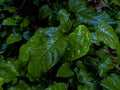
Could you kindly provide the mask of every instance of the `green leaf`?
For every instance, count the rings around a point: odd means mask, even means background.
[[[52,14],[52,12],[51,8],[47,5],[43,5],[39,10],[39,19],[42,20],[40,19],[45,19],[46,18]]]
[[[56,83],[54,84],[49,86],[48,88],[44,89],[45,90],[68,90],[67,87],[68,86],[64,83]]]
[[[97,51],[97,53],[101,60],[98,65],[98,72],[101,77],[105,76],[109,70],[114,69],[114,65],[113,61],[112,56],[111,56],[107,54],[101,50]]]
[[[102,80],[101,85],[108,90],[119,90],[120,88],[120,77],[119,76],[115,74],[111,74],[111,75],[106,78],[107,79]]]
[[[15,13],[17,9],[16,7],[12,6],[5,5],[4,8],[4,10],[6,10],[10,12],[11,13]]]
[[[66,78],[70,77],[74,75],[73,71],[72,71],[69,63],[65,63],[58,69],[57,73],[57,77],[62,77]]]
[[[0,87],[4,84],[4,78],[1,78],[0,76]],[[2,89],[0,89],[0,90],[1,90]]]
[[[81,61],[77,61],[79,62],[76,62],[77,67],[81,69],[77,72],[76,71],[78,81],[81,83],[86,83],[93,80],[93,79],[92,75],[93,76],[90,72],[89,74],[86,68],[82,62]]]
[[[76,88],[79,88],[76,90],[100,90],[100,88],[98,84],[99,83],[93,82],[94,83],[90,82],[85,83],[84,85],[80,85]]]
[[[25,81],[20,80],[16,85],[9,88],[9,90],[31,90],[27,84],[26,85]]]
[[[0,73],[1,71],[0,76],[1,77],[3,78],[5,83],[9,83],[8,82],[13,80],[17,77],[15,76],[19,76],[19,72],[14,62],[12,61],[8,61],[4,63],[2,63],[0,64],[1,68],[0,66]]]
[[[61,33],[59,29],[54,27],[49,27],[51,28],[39,28],[34,35],[26,44],[22,46],[20,50],[19,61],[20,61],[22,66],[24,66],[29,60],[28,68],[28,72],[34,77],[40,76],[43,73],[48,72],[46,71],[50,69],[58,62],[65,52],[67,44],[67,38]]]
[[[90,33],[87,28],[87,27],[83,25],[79,25],[78,28],[77,26],[73,33],[71,33],[68,37],[69,41],[67,42],[69,42],[66,54],[65,53],[65,57],[68,57],[66,59],[70,61],[76,60],[77,59],[85,55],[86,54],[88,54],[86,53],[90,50],[89,49],[91,42],[91,38]]]
[[[70,11],[75,12],[80,9],[80,8],[84,6],[85,7],[87,5],[85,0],[69,0],[69,3],[68,1]]]
[[[58,19],[60,20],[60,24],[59,27],[63,33],[67,32],[71,29],[72,25],[72,21],[70,19],[70,15],[65,9],[61,9],[58,13]]]
[[[16,20],[15,20],[12,18],[9,17],[7,18],[2,21],[2,25],[11,26],[16,26],[17,24],[16,25]]]
[[[21,40],[22,38],[20,34],[18,33],[11,33],[8,37],[6,43],[7,44],[12,44]]]
[[[82,24],[80,23],[94,26],[100,23],[101,22],[105,22],[109,24],[116,24],[116,22],[112,19],[110,17],[106,12],[95,12],[94,9],[88,8],[84,7],[86,8],[81,8],[80,11],[79,9],[77,13],[76,11],[76,17],[79,24]]]
[[[120,1],[118,0],[112,0],[112,4],[113,3],[116,5],[120,6]]]
[[[28,17],[25,17],[22,22],[21,21],[20,27],[23,28],[28,26],[30,22]]]
[[[116,49],[118,56],[118,61],[120,64],[120,51],[119,53],[120,49],[120,45],[118,37],[115,32],[113,28],[109,25],[104,23],[100,23],[97,27],[96,29],[97,35],[99,40],[103,42],[110,47],[114,49]]]

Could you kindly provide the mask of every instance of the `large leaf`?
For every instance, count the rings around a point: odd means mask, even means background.
[[[68,40],[69,38],[69,43],[66,54],[65,56],[67,60],[72,61],[77,59],[85,55],[86,54],[88,54],[86,53],[90,50],[89,49],[91,42],[91,38],[90,33],[87,28],[87,27],[83,25],[79,25],[74,31],[74,32],[69,35]]]
[[[119,76],[115,74],[111,74],[111,75],[106,78],[107,79],[102,80],[102,81],[101,85],[107,89],[110,90],[119,90],[120,88],[120,77]]]
[[[110,17],[106,12],[96,12],[92,9],[84,7],[85,8],[79,8],[81,9],[77,11],[76,14],[77,21],[81,24],[82,23],[83,24],[92,25],[93,26],[99,24],[101,22],[105,22],[109,24],[116,24],[116,22],[112,19]]]
[[[116,49],[118,56],[119,64],[120,62],[120,51],[119,53],[120,49],[120,45],[118,37],[115,32],[113,28],[109,25],[104,23],[100,23],[97,27],[96,29],[98,30],[96,30],[97,34],[99,40],[104,42],[105,44],[114,49]]]
[[[34,77],[39,76],[43,73],[50,69],[59,61],[61,57],[64,53],[66,49],[67,43],[67,38],[61,33],[59,29],[54,27],[49,27],[51,28],[44,28],[46,29],[40,28],[38,29],[34,35],[26,44],[21,47],[20,51],[19,60],[23,66],[29,61],[28,68],[28,72]]]
[[[52,85],[45,89],[43,90],[67,90],[67,85],[64,83],[56,83]]]
[[[65,63],[58,69],[57,73],[57,77],[62,77],[66,78],[70,77],[74,75],[73,71],[72,71],[69,63]]]

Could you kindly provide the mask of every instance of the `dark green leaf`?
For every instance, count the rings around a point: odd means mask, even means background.
[[[13,80],[17,77],[15,76],[19,76],[19,72],[14,62],[12,61],[8,61],[4,63],[1,63],[0,66],[0,78],[1,76],[4,80],[4,82],[8,83],[8,82]]]
[[[58,12],[58,18],[60,21],[60,23],[59,27],[63,33],[67,32],[71,29],[72,25],[72,21],[70,19],[70,15],[66,10],[62,9]]]
[[[52,68],[60,59],[60,58],[64,53],[66,49],[67,43],[67,38],[61,33],[59,29],[54,27],[49,27],[51,28],[44,28],[46,29],[40,28],[39,28],[32,38],[24,45],[21,47],[20,51],[19,60],[23,66],[28,62],[29,59],[28,69],[28,72],[34,77],[39,76],[43,73]]]
[[[22,38],[20,34],[18,33],[14,33],[16,34],[11,33],[8,37],[6,43],[7,44],[12,44],[21,40]]]
[[[84,0],[69,0],[69,3],[68,1],[70,11],[75,12],[80,9],[80,8],[84,6],[85,8],[86,4],[86,1]]]
[[[76,63],[77,67],[81,68],[80,69],[77,73],[77,78],[80,83],[86,83],[93,80],[92,74],[90,72],[89,74],[86,68],[82,62],[80,61],[79,61]]]
[[[65,63],[58,69],[57,73],[57,77],[62,77],[66,78],[70,77],[74,75],[73,71],[72,71],[69,63]]]
[[[39,19],[44,19],[50,15],[52,14],[52,10],[51,9],[48,5],[46,5],[42,6],[39,10]]]
[[[100,49],[97,53],[101,60],[99,64],[98,65],[98,72],[101,77],[105,76],[109,70],[113,69],[114,67],[114,65],[113,60],[111,56],[107,54],[104,54],[106,53],[101,50]]]
[[[13,19],[9,17],[7,18],[2,21],[2,25],[12,26],[16,26],[17,24],[16,25],[16,20]]]
[[[77,90],[100,90],[99,85],[95,82],[91,83],[93,82],[88,82],[83,85],[79,85]]]
[[[105,44],[114,49],[116,49],[118,55],[118,59],[119,61],[117,62],[120,62],[120,51],[119,53],[120,49],[120,46],[119,39],[114,30],[110,25],[104,23],[100,23],[97,27],[97,31],[96,29],[97,35],[99,40],[104,42]]]
[[[102,81],[101,85],[107,89],[110,90],[119,90],[120,88],[120,77],[119,76],[115,74],[111,74],[111,75],[106,78],[107,79],[102,80]]]
[[[109,24],[116,24],[116,22],[112,19],[110,17],[106,12],[96,12],[92,9],[88,8],[90,9],[86,8],[81,8],[81,10],[79,10],[76,14],[77,20],[78,22],[84,24],[82,23],[94,26],[95,25],[99,24],[101,22],[105,22]]]
[[[20,25],[21,28],[27,27],[28,26],[30,22],[28,17],[25,17]]]
[[[11,90],[33,90],[30,88],[29,87],[24,81],[20,80],[17,85],[13,86],[10,88],[8,89]]]
[[[64,83],[56,83],[52,85],[45,89],[43,90],[68,90],[67,87],[68,86]]]
[[[4,10],[6,10],[10,12],[11,13],[15,13],[17,9],[16,7],[12,6],[5,5],[4,8]]]

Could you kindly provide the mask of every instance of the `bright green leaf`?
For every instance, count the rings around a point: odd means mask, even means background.
[[[112,0],[112,4],[113,3],[116,5],[120,6],[120,1],[118,0]]]
[[[74,75],[73,71],[72,71],[69,63],[65,63],[58,69],[57,73],[57,77],[62,77],[66,78],[70,77]]]
[[[69,43],[65,57],[68,57],[66,59],[70,61],[76,60],[77,59],[85,55],[86,54],[88,54],[86,53],[90,50],[89,49],[91,42],[91,38],[90,33],[87,28],[87,27],[83,25],[79,25],[74,31],[74,32],[69,35],[68,40],[69,38]]]

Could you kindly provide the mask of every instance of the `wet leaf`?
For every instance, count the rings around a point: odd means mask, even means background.
[[[70,34],[68,38],[69,39],[68,43],[69,42],[66,55],[65,55],[67,58],[67,60],[72,61],[77,59],[85,55],[86,54],[88,54],[86,53],[90,50],[89,49],[91,42],[91,38],[90,33],[87,28],[87,27],[83,25],[79,25],[78,28],[77,26],[73,33]]]

